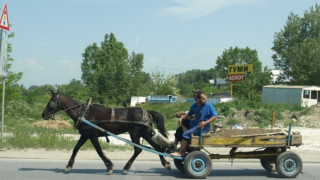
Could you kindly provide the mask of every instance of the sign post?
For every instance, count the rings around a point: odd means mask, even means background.
[[[232,82],[235,82],[244,81],[245,79],[246,74],[251,73],[253,70],[253,64],[245,64],[241,65],[228,65],[228,81],[230,82],[231,90],[231,97],[233,93],[233,86]]]
[[[5,82],[7,74],[7,55],[8,37],[8,33],[5,31],[9,31],[9,21],[7,9],[7,5],[5,2],[4,6],[3,11],[1,15],[0,22],[0,67],[0,75],[2,78],[2,102],[1,121],[1,140],[3,140],[4,123],[4,119],[5,93]]]

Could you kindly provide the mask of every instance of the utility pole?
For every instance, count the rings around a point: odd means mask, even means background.
[[[8,16],[7,5],[5,1],[4,7],[0,18],[0,75],[2,78],[2,102],[1,121],[1,140],[3,140],[4,122],[4,117],[5,89],[5,81],[7,74],[7,53],[8,39],[8,35],[7,30],[8,32],[10,28],[9,24],[9,20]]]

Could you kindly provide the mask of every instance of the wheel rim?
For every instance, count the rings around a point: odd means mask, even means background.
[[[288,158],[284,160],[282,167],[284,172],[288,174],[294,174],[296,171],[298,167],[297,163],[292,159],[290,158]]]
[[[191,164],[191,169],[193,172],[193,173],[197,174],[201,174],[205,172],[207,168],[207,166],[205,160],[204,160],[200,158],[196,158],[192,160],[190,166]]]

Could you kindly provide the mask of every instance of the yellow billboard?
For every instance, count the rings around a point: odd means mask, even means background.
[[[253,70],[253,64],[244,64],[242,65],[228,65],[228,75],[236,74],[240,75],[238,74],[247,74],[247,72],[252,72]]]

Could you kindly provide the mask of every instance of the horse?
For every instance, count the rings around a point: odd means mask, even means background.
[[[106,137],[108,142],[108,135],[78,120],[81,115],[85,117],[85,119],[116,135],[129,132],[130,136],[132,142],[140,145],[140,138],[144,139],[157,151],[162,152],[166,149],[157,144],[151,139],[155,132],[152,128],[152,121],[155,123],[160,134],[167,138],[167,132],[164,123],[164,119],[162,115],[156,111],[146,110],[139,108],[107,108],[100,104],[92,104],[87,106],[85,113],[83,110],[86,104],[79,102],[79,101],[57,92],[56,93],[51,90],[51,97],[42,114],[43,119],[48,120],[49,118],[54,119],[54,115],[59,111],[65,111],[73,121],[75,126],[81,135],[74,149],[66,167],[65,171],[70,171],[74,163],[76,155],[79,150],[85,142],[89,139],[93,145],[96,151],[106,166],[108,175],[112,174],[113,170],[113,163],[104,154],[98,141],[98,137]],[[123,173],[127,174],[131,166],[134,161],[141,152],[141,148],[134,147],[134,153],[126,164],[123,169]],[[170,162],[167,162],[163,156],[160,156],[161,163],[166,169],[170,170],[171,168]]]

